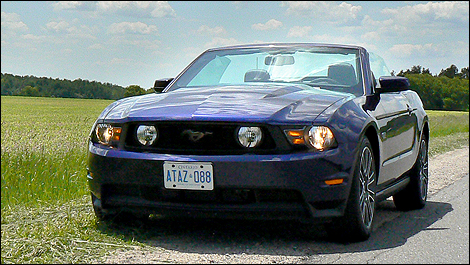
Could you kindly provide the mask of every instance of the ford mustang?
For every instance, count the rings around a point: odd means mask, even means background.
[[[155,80],[154,93],[120,99],[106,107],[96,120],[89,135],[87,177],[93,208],[98,221],[148,218],[152,214],[164,217],[181,217],[279,220],[322,223],[331,237],[351,241],[367,240],[371,233],[377,203],[392,196],[397,209],[406,211],[424,207],[427,200],[429,121],[418,94],[410,90],[408,78],[391,76],[382,58],[359,46],[306,43],[275,43],[269,44],[243,45],[209,49],[196,58],[177,77]]]

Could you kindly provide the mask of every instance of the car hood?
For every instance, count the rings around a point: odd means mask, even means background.
[[[286,123],[302,122],[300,121],[311,122],[321,113],[333,105],[337,107],[342,104],[334,104],[339,101],[345,101],[355,96],[351,94],[334,92],[304,85],[284,85],[271,84],[267,85],[231,86],[196,87],[192,88],[183,88],[170,92],[133,97],[121,100],[108,109],[104,115],[106,120],[118,122],[137,121],[185,120],[202,121],[227,121]]]

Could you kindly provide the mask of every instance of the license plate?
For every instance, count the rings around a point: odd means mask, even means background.
[[[164,176],[164,187],[168,189],[176,189],[199,190],[213,190],[214,184],[213,171],[213,167],[211,163],[205,162],[164,162],[163,168]]]

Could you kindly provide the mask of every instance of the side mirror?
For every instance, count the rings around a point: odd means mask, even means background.
[[[153,88],[156,92],[161,93],[166,87],[174,78],[167,78],[165,79],[160,79],[155,81],[154,86]]]
[[[379,81],[380,87],[376,87],[376,91],[379,93],[394,92],[404,91],[409,89],[410,83],[408,79],[409,78],[397,76],[380,76]]]

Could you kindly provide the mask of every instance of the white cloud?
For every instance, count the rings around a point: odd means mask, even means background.
[[[140,22],[121,22],[119,23],[114,23],[109,27],[108,32],[112,34],[127,34],[125,33],[143,34],[147,35],[150,34],[156,34],[158,30],[156,25],[148,25],[144,23]]]
[[[397,23],[401,21],[407,23],[412,22],[424,24],[439,20],[453,21],[457,23],[466,22],[468,23],[469,19],[469,1],[458,1],[456,2],[429,2],[425,4],[420,4],[395,8],[387,8],[381,11],[384,14],[396,18],[395,20]]]
[[[6,30],[16,32],[20,31],[23,32],[28,30],[28,26],[23,22],[22,23],[21,19],[19,15],[15,13],[11,13],[1,12],[1,23],[2,35],[5,29]]]
[[[24,34],[26,35],[22,35],[22,39],[24,39],[30,41],[44,41],[48,38],[45,36],[41,36],[30,34]]]
[[[139,17],[176,17],[176,12],[167,1],[99,1],[97,4],[97,10],[101,12],[110,13],[115,13],[128,16]]]
[[[176,12],[175,11],[168,2],[164,1],[159,1],[155,2],[155,7],[151,13],[152,16],[155,17],[174,17],[176,16]]]
[[[53,6],[54,11],[69,10],[79,10],[90,11],[95,9],[96,7],[96,3],[92,1],[59,1],[57,2],[52,4]]]
[[[400,43],[415,42],[419,39],[430,42],[434,39],[443,37],[452,38],[458,41],[465,37],[461,33],[462,29],[467,28],[468,32],[469,3],[463,2],[430,2],[423,4],[410,5],[394,8],[386,8],[380,11],[382,20],[375,20],[367,14],[362,21],[361,26],[356,29],[362,31],[362,38],[367,41],[374,41],[386,43]]]
[[[433,74],[438,74],[441,69],[444,69],[452,64],[456,64],[459,68],[464,67],[468,67],[469,49],[468,42],[458,41],[442,41],[444,42],[439,42],[419,44],[403,43],[394,45],[383,53],[384,58],[388,57],[388,65],[392,71],[393,68],[397,72],[400,70],[404,70],[414,65],[420,65],[426,68],[429,68]],[[467,58],[466,60],[462,60],[462,58]]]
[[[416,53],[420,53],[423,54],[425,49],[428,50],[431,46],[431,44],[424,45],[426,46],[425,48],[423,45],[403,44],[397,44],[392,46],[389,50],[392,54],[394,54],[398,57],[409,57],[412,55],[416,55]]]
[[[389,19],[381,21],[375,21],[371,16],[367,15],[365,15],[362,21],[362,25],[365,26],[373,28],[377,28],[390,27],[394,25],[395,23],[393,19]]]
[[[64,21],[57,22],[53,21],[48,23],[47,22],[46,27],[49,31],[50,30],[57,32],[67,32],[70,27],[70,25],[68,22]]]
[[[363,39],[367,41],[378,41],[378,43],[381,39],[381,37],[379,33],[377,32],[371,31],[373,32],[367,32],[361,35],[361,39]]]
[[[167,1],[59,1],[53,4],[52,4],[54,11],[70,10],[91,11],[96,11],[99,13],[104,13],[108,14],[110,13],[133,17],[173,17],[177,16],[175,11]]]
[[[206,35],[222,35],[227,33],[225,29],[226,28],[220,27],[222,26],[217,26],[213,28],[210,28],[210,27],[206,25],[201,25],[197,31],[198,33]]]
[[[282,27],[283,23],[275,19],[271,19],[264,24],[261,23],[255,24],[252,25],[252,29],[261,31],[268,30],[274,30],[279,28]]]
[[[324,1],[285,1],[281,3],[281,6],[287,6],[287,14],[297,16],[306,16],[315,18],[319,20],[325,21],[336,24],[344,23],[358,19],[363,6],[357,6],[344,2],[337,4],[336,2]]]
[[[107,41],[106,47],[121,51],[124,51],[130,47],[132,48],[130,49],[148,50],[151,52],[159,50],[160,48],[161,41],[157,40],[153,40],[145,39],[149,36],[143,35],[136,35],[131,38],[125,35],[116,35],[112,37]]]
[[[444,47],[448,45],[429,43],[424,44],[397,44],[392,46],[389,50],[389,52],[400,58],[417,57],[440,57],[445,56],[449,52],[448,48]]]
[[[293,26],[289,31],[287,35],[287,37],[303,37],[308,36],[309,32],[312,30],[312,26],[306,26],[302,27],[300,26]]]
[[[99,30],[96,27],[92,28],[89,27],[84,25],[79,25],[81,26],[75,27],[75,26],[68,29],[68,34],[70,37],[77,38],[97,39],[96,35]]]
[[[96,39],[96,34],[98,31],[98,27],[91,28],[85,25],[80,25],[76,26],[70,25],[67,21],[64,20],[60,21],[51,21],[46,24],[46,30],[58,34],[63,35],[64,40],[69,38],[73,38],[84,39],[82,38],[91,39]],[[78,24],[80,22],[76,21],[74,22]]]

